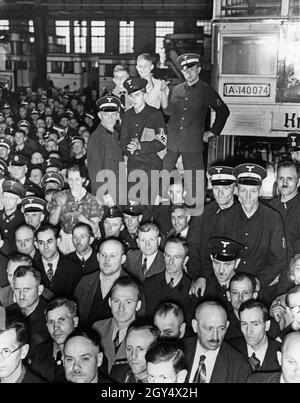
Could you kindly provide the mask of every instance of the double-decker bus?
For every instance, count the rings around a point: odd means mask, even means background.
[[[285,153],[286,135],[291,132],[300,132],[300,20],[299,16],[300,6],[299,0],[215,0],[213,14],[212,71],[212,83],[227,104],[231,113],[220,137],[211,143],[209,150],[209,163],[238,155],[243,150],[248,152],[245,158],[254,156],[259,152],[261,157],[271,162],[273,157],[281,151]]]

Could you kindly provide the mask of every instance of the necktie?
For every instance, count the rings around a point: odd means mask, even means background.
[[[172,289],[175,287],[174,280],[174,278],[171,278],[170,282],[168,284],[169,288]]]
[[[123,107],[125,110],[125,92],[123,91],[121,92],[120,93],[120,99]]]
[[[53,265],[52,263],[48,263],[48,267],[49,267],[46,273],[48,278],[50,282],[51,283],[53,279],[54,273],[53,269]]]
[[[200,357],[198,370],[197,371],[194,377],[194,379],[193,383],[206,383],[206,366],[204,362],[206,358],[206,356],[205,355],[201,355]]]
[[[255,353],[253,352],[252,356],[249,359],[250,364],[253,370],[256,371],[260,369],[260,364],[261,364],[259,359],[257,358]]]
[[[115,350],[115,354],[116,354],[118,350],[120,345],[119,338],[119,329],[116,333],[115,337],[113,341]]]
[[[223,285],[222,288],[222,294],[225,298],[227,290],[227,286],[225,285]]]
[[[147,270],[147,257],[145,257],[142,264],[142,272],[145,277]]]

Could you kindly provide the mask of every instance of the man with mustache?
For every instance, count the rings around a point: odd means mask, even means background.
[[[225,341],[224,337],[229,324],[225,309],[217,302],[211,300],[199,304],[196,310],[192,325],[194,332],[198,335],[185,340],[186,361],[188,364],[188,370],[187,379],[189,383],[244,383],[251,372],[251,368],[245,358]]]

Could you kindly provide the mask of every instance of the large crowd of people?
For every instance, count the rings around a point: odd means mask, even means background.
[[[116,87],[99,97],[94,90],[71,93],[67,85],[62,91],[52,87],[14,93],[0,89],[0,383],[12,383],[300,383],[300,257],[299,172],[300,134],[290,134],[290,157],[277,164],[273,195],[267,199],[259,197],[268,171],[256,161],[247,161],[234,167],[222,162],[205,169],[203,158],[204,143],[221,133],[230,111],[213,87],[200,80],[201,64],[199,54],[189,53],[177,58],[185,81],[170,90],[167,82],[154,78],[152,57],[145,53],[137,58],[138,77],[130,77],[126,65],[115,66],[113,81]],[[207,178],[214,199],[204,205]],[[215,110],[214,122],[207,128],[207,111]],[[153,181],[163,171],[170,173],[168,181]],[[130,179],[140,177],[139,183]]]

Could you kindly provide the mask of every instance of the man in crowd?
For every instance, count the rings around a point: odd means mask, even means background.
[[[280,368],[277,357],[277,353],[280,349],[280,343],[269,337],[267,334],[270,328],[271,324],[267,307],[262,302],[251,299],[241,304],[239,309],[240,325],[244,337],[230,340],[230,344],[238,350],[249,362],[254,372],[259,371],[265,372],[278,371]]]
[[[135,281],[128,277],[121,278],[117,279],[112,288],[110,293],[109,304],[111,311],[112,318],[101,320],[94,323],[93,327],[99,334],[104,354],[108,361],[108,373],[110,373],[112,366],[119,360],[125,360],[125,339],[127,331],[131,323],[135,321],[137,312],[140,310],[143,298],[141,288]]]
[[[7,316],[5,326],[1,326],[0,331],[0,383],[43,383],[43,380],[31,372],[23,363],[23,361],[27,356],[29,348],[29,338],[28,325],[24,317]]]
[[[183,338],[185,334],[186,326],[183,310],[180,306],[172,302],[164,302],[158,306],[154,314],[154,323],[158,328],[160,333],[160,337],[165,339],[169,338],[174,339],[179,339]]]
[[[159,341],[152,346],[146,353],[147,371],[148,383],[184,383],[187,375],[186,362],[184,351],[180,345],[174,342]]]
[[[46,208],[47,204],[45,200],[38,197],[32,196],[28,196],[22,199],[22,209],[24,216],[26,224],[33,226],[36,230],[41,226],[45,218]]]
[[[69,335],[73,332],[78,325],[77,308],[76,303],[70,300],[63,298],[55,299],[48,303],[44,311],[46,324],[51,340],[38,345],[34,351],[29,364],[32,371],[38,374],[49,382],[57,382],[61,379],[63,379],[64,372],[63,368],[62,355],[65,341]]]
[[[108,379],[101,372],[100,368],[103,361],[103,354],[100,348],[100,340],[97,332],[92,329],[87,329],[83,330],[76,330],[69,335],[65,342],[63,351],[65,375],[67,382],[74,383],[107,383]]]
[[[98,255],[97,255],[100,271],[84,276],[78,284],[74,292],[74,298],[78,305],[78,311],[81,326],[91,326],[94,322],[111,317],[111,310],[109,304],[110,291],[115,281],[120,277],[126,275],[125,271],[123,270],[122,266],[126,258],[123,245],[119,240],[113,239],[107,239],[102,242],[100,246]]]
[[[229,324],[225,310],[219,303],[212,301],[202,302],[197,308],[192,323],[193,329],[197,336],[187,339],[185,343],[186,360],[188,364],[188,373],[187,378],[189,383],[244,383],[251,372],[251,368],[246,359],[224,340],[225,334]]]
[[[159,273],[165,270],[164,255],[159,249],[161,239],[159,229],[155,223],[145,223],[139,226],[138,231],[137,243],[140,249],[136,250],[129,250],[127,253],[127,258],[125,264],[126,271],[142,282],[147,278]]]
[[[147,383],[147,371],[145,355],[150,346],[158,340],[158,329],[154,326],[146,323],[135,321],[137,322],[132,323],[127,332],[126,339],[126,363],[116,364],[113,368],[110,375],[115,381],[122,383]]]
[[[191,198],[196,185],[196,172],[200,171],[204,172],[204,166],[202,153],[204,148],[203,142],[208,142],[209,138],[220,134],[224,126],[229,115],[229,110],[216,91],[209,85],[200,80],[201,64],[199,55],[192,53],[185,53],[178,57],[177,61],[181,69],[185,82],[180,84],[175,87],[171,96],[168,106],[165,111],[170,117],[168,124],[168,131],[167,154],[164,160],[164,169],[171,171],[174,169],[177,158],[181,153],[185,171],[192,171],[193,176],[191,183],[185,178],[185,184],[187,187],[188,193],[187,197]],[[205,131],[205,120],[207,112],[210,107],[216,112],[216,117],[209,131]],[[204,195],[204,173],[202,178],[203,182],[201,195]],[[198,200],[196,201],[204,206],[204,197],[202,201]]]

